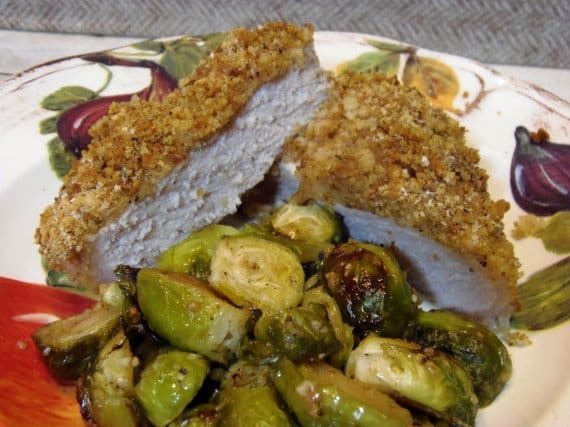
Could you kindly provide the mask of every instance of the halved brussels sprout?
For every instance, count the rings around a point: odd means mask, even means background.
[[[255,326],[255,337],[259,342],[268,344],[269,348],[265,353],[270,352],[274,355],[280,355],[294,361],[303,361],[323,358],[338,351],[340,345],[336,337],[327,315],[326,308],[320,304],[309,303],[305,306],[301,306],[262,316]],[[267,357],[267,353],[262,356]]]
[[[342,238],[342,229],[340,221],[332,210],[319,204],[313,203],[304,206],[287,203],[276,210],[272,215],[270,219],[271,226],[279,233],[288,237],[294,240],[301,240],[313,242],[334,243],[339,243]]]
[[[277,243],[256,236],[246,235],[223,237],[218,245],[212,260],[209,281],[212,287],[227,297],[235,304],[241,307],[255,307],[263,310],[276,311],[298,305],[302,298],[304,282],[304,273],[298,258],[287,248]]]
[[[306,306],[310,304],[322,304],[326,309],[327,315],[334,332],[336,338],[340,345],[340,349],[330,355],[329,360],[332,365],[338,368],[342,368],[354,346],[353,328],[349,325],[343,322],[340,310],[335,300],[321,286],[305,291],[301,305]]]
[[[294,413],[302,426],[369,426],[412,427],[412,418],[409,412],[401,407],[388,396],[375,387],[347,377],[333,367],[322,363],[314,364],[305,364],[297,367],[290,361],[284,359],[277,362],[272,368],[271,377],[281,396]]]
[[[418,313],[416,326],[409,338],[425,347],[432,347],[445,352],[462,362],[471,374],[474,389],[478,397],[480,406],[484,407],[491,403],[501,391],[511,375],[512,363],[506,348],[496,335],[482,325],[469,320],[462,316],[446,311],[432,311]]]
[[[346,374],[361,381],[379,386],[384,391],[410,404],[460,426],[474,426],[477,409],[477,398],[474,392],[469,374],[462,364],[446,354],[433,349],[423,349],[417,344],[398,339],[382,338],[370,333],[350,355],[345,367]]]
[[[342,312],[344,320],[354,327],[358,334],[364,335],[369,331],[374,331],[383,336],[400,337],[409,326],[417,312],[417,299],[412,289],[406,280],[394,256],[388,249],[369,244],[352,241],[338,246],[326,259],[321,272],[327,292],[331,294],[337,302]]]
[[[246,332],[246,326],[251,312],[237,308],[215,295],[208,285],[187,274],[162,272],[154,269],[142,269],[137,276],[137,297],[140,308],[150,327],[160,336],[175,346],[183,350],[197,352],[217,362],[224,363],[228,361],[237,347],[241,338]]]
[[[238,230],[230,226],[213,224],[196,231],[183,240],[168,249],[159,256],[156,267],[160,270],[174,272],[187,273],[197,277],[202,280],[207,281],[210,271],[210,263],[216,247],[220,240],[224,236],[235,235],[240,234]]]
[[[67,380],[77,379],[92,360],[96,357],[99,350],[107,340],[119,331],[121,324],[122,309],[100,303],[94,307],[80,314],[48,324],[38,329],[32,334],[32,338],[40,351],[43,358],[53,375],[60,379]]]
[[[99,352],[95,361],[88,370],[80,379],[77,390],[77,395],[82,415],[88,423],[103,427],[125,427],[147,425],[144,417],[136,402],[134,395],[134,386],[133,382],[135,361],[131,352],[129,343],[122,331],[108,341]]]
[[[325,257],[334,247],[331,243],[325,242],[321,242],[294,240],[286,236],[277,233],[267,226],[257,224],[249,223],[242,227],[242,234],[257,236],[274,242],[282,245],[290,250],[299,258],[300,262],[304,264],[317,262]]]
[[[210,403],[206,403],[194,407],[188,408],[180,415],[167,426],[169,427],[210,427],[219,426],[220,413],[216,405]]]
[[[171,348],[163,351],[148,365],[144,367],[139,380],[135,388],[135,394],[147,417],[155,426],[161,427],[166,425],[182,413],[184,409],[194,398],[198,392],[208,372],[208,363],[206,359],[196,354],[176,350]]]
[[[216,399],[221,416],[219,426],[226,427],[274,426],[279,427],[293,426],[294,424],[281,404],[269,378],[269,371],[267,366],[238,362],[233,365],[228,371],[220,392]]]

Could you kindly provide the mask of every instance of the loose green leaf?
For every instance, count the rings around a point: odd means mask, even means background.
[[[57,130],[57,123],[58,118],[57,114],[56,116],[49,117],[39,122],[39,130],[40,134],[48,134],[55,133]]]
[[[53,287],[76,288],[81,288],[81,286],[77,285],[70,277],[69,275],[63,272],[59,272],[54,270],[49,270],[47,274],[46,281],[48,285]]]
[[[59,137],[55,137],[47,143],[48,155],[49,162],[52,169],[55,173],[57,177],[61,179],[69,172],[72,162],[74,158],[72,154],[66,151],[63,142]]]
[[[141,50],[149,51],[154,52],[158,54],[163,52],[164,50],[164,43],[153,40],[145,40],[138,43],[133,44],[132,47]]]
[[[377,40],[367,39],[366,42],[377,49],[387,51],[394,53],[399,53],[411,51],[415,49],[405,45],[386,42]]]
[[[42,99],[40,104],[42,108],[44,108],[48,110],[57,111],[65,110],[77,104],[91,99],[97,96],[95,92],[87,88],[80,86],[66,86],[59,89]]]
[[[400,58],[398,54],[382,52],[369,52],[362,54],[355,59],[347,62],[341,65],[339,70],[340,72],[353,71],[364,73],[375,72],[384,74],[388,76],[392,76],[396,75],[398,71]]]
[[[560,261],[534,274],[524,283],[519,286],[519,301],[522,308],[511,317],[511,324],[513,328],[529,330],[540,330],[550,328],[570,319],[570,257],[566,257]]]

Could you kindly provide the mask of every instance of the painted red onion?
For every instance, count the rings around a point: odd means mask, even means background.
[[[558,144],[547,141],[547,133],[539,131],[537,138],[533,138],[525,127],[519,126],[515,131],[516,147],[511,161],[510,180],[511,190],[516,203],[526,212],[541,216],[553,215],[557,212],[570,210],[570,145]],[[541,133],[546,138],[540,138]]]
[[[115,57],[103,53],[83,56],[83,59],[108,65],[117,65],[133,67],[145,67],[151,70],[151,84],[137,93],[117,95],[99,98],[82,103],[68,109],[58,118],[57,127],[57,133],[64,143],[65,147],[78,158],[81,157],[81,151],[85,149],[91,141],[89,130],[96,121],[107,114],[112,102],[128,102],[135,94],[144,100],[161,99],[177,87],[177,81],[173,78],[160,66],[154,62],[145,60],[131,61]]]

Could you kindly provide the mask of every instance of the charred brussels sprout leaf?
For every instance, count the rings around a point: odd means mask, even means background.
[[[478,397],[480,406],[484,407],[491,403],[501,391],[510,377],[512,365],[507,349],[503,344],[493,333],[483,326],[454,313],[443,311],[419,312],[417,319],[417,326],[411,338],[424,347],[432,347],[445,352],[462,362],[471,375],[474,389]]]
[[[275,355],[280,355],[294,361],[302,361],[321,358],[339,351],[340,345],[335,335],[335,331],[329,321],[326,310],[323,305],[310,303],[306,305],[262,316],[255,326],[255,338],[259,341],[269,344]]]
[[[207,281],[210,271],[210,263],[216,247],[220,240],[224,236],[239,234],[238,230],[230,226],[214,224],[199,230],[193,233],[185,239],[170,248],[160,255],[157,264],[157,268],[161,270],[174,272],[187,273],[195,276],[202,280]]]
[[[382,338],[372,334],[363,340],[351,354],[345,367],[346,374],[361,381],[379,386],[383,390],[410,404],[460,426],[473,426],[477,409],[477,398],[474,392],[469,374],[462,364],[446,354],[433,349],[422,349],[419,345],[398,339]]]
[[[306,291],[303,296],[302,305],[319,304],[323,305],[326,309],[327,315],[336,337],[340,345],[340,349],[330,355],[329,360],[332,365],[339,368],[343,367],[349,355],[353,348],[354,344],[353,328],[349,325],[343,322],[340,310],[335,300],[321,287],[317,287]]]
[[[212,287],[228,298],[235,304],[241,307],[255,307],[263,310],[276,311],[298,305],[302,298],[304,282],[304,273],[297,257],[285,247],[279,244],[256,236],[244,235],[223,237],[218,245],[212,260],[209,281]]]
[[[32,334],[32,338],[42,354],[44,360],[52,372],[57,378],[65,380],[77,379],[86,367],[88,363],[94,359],[102,345],[119,330],[121,323],[121,309],[99,304],[93,308],[75,316],[54,322],[40,328]]]
[[[159,354],[150,364],[145,367],[135,388],[136,396],[148,419],[156,426],[164,426],[181,414],[186,406],[194,399],[206,376],[208,369],[208,362],[202,356],[173,349],[168,349]]]
[[[322,363],[297,367],[290,361],[283,359],[276,363],[272,368],[271,377],[281,396],[294,413],[302,426],[373,426],[408,427],[412,425],[412,418],[409,412],[397,404],[388,396],[375,387],[349,378],[330,366]]]
[[[227,374],[221,390],[216,400],[221,414],[219,426],[225,427],[273,426],[280,427],[293,426],[294,424],[281,404],[269,378],[269,369],[265,366],[238,362],[231,367]]]
[[[134,397],[134,386],[133,381],[135,364],[128,341],[123,333],[119,333],[109,340],[97,355],[97,359],[86,374],[80,378],[77,391],[77,396],[83,417],[88,423],[104,427],[125,427],[147,425]]]
[[[208,285],[189,275],[177,273],[168,273],[153,269],[142,269],[137,276],[137,295],[140,308],[151,329],[173,345],[183,350],[197,352],[217,362],[226,363],[232,355],[245,332],[250,312],[236,308],[213,293]]]
[[[302,240],[311,242],[334,243],[339,243],[342,239],[342,229],[340,221],[332,210],[320,205],[314,203],[303,206],[288,203],[276,210],[270,218],[271,225],[277,232],[294,240]]]
[[[321,272],[327,292],[335,298],[341,310],[345,321],[356,328],[356,332],[363,335],[370,330],[384,336],[397,337],[402,336],[415,316],[417,311],[416,299],[412,289],[406,281],[402,272],[396,260],[389,250],[374,245],[355,242],[339,245],[326,259]]]

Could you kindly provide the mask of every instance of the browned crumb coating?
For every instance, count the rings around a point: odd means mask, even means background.
[[[333,94],[304,132],[287,143],[284,156],[300,161],[298,172],[302,184],[296,199],[324,199],[328,202],[373,212],[382,217],[389,217],[402,226],[411,227],[460,253],[474,258],[488,271],[490,278],[506,284],[515,292],[515,285],[519,275],[519,265],[514,255],[513,246],[504,236],[502,219],[510,204],[503,200],[492,201],[487,191],[487,173],[477,165],[479,160],[478,151],[465,145],[463,128],[442,110],[433,106],[415,89],[399,85],[395,79],[388,79],[376,74],[345,73],[336,77]]]
[[[108,223],[118,218],[130,203],[152,194],[157,183],[171,172],[175,166],[185,160],[190,150],[200,147],[213,135],[227,125],[260,86],[283,75],[294,66],[302,66],[305,56],[303,49],[311,44],[313,29],[309,26],[300,28],[284,23],[269,23],[255,30],[239,29],[231,31],[216,52],[203,60],[196,68],[193,74],[180,82],[179,88],[162,101],[146,101],[136,98],[127,103],[113,104],[107,116],[95,124],[91,130],[92,142],[79,161],[74,162],[54,203],[42,213],[36,239],[40,246],[40,251],[48,260],[51,268],[62,269],[67,261],[85,256],[87,250],[86,239]]]

